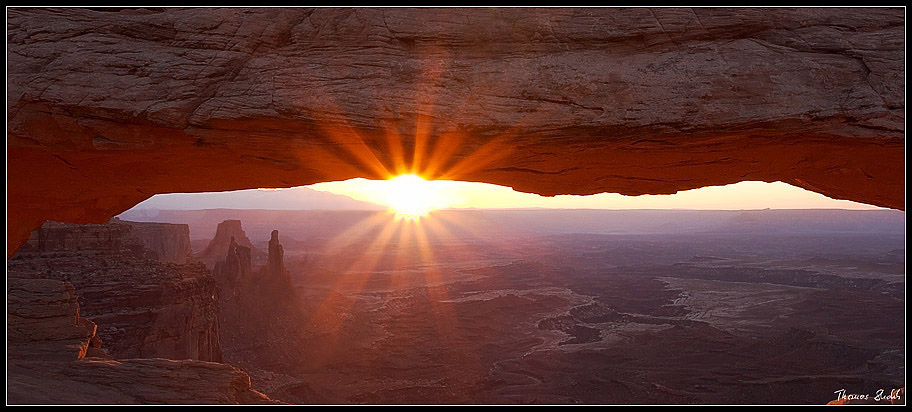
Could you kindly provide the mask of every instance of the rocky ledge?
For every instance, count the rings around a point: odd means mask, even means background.
[[[98,324],[98,335],[111,355],[118,358],[151,357],[221,361],[221,353],[218,335],[218,309],[215,280],[201,263],[170,264],[152,257],[168,257],[148,249],[128,223],[120,221],[101,225],[78,225],[49,222],[34,232],[23,249],[7,262],[7,268],[10,275],[36,274],[45,278],[68,282],[74,286],[83,315]],[[172,243],[159,242],[160,250],[179,250],[189,243],[187,225],[163,225],[150,223],[141,225],[148,230],[142,233],[155,233],[154,239],[173,239]]]
[[[7,349],[7,403],[12,404],[267,404],[276,402],[251,388],[249,375],[231,365],[193,360],[145,359],[114,360],[106,356],[95,337],[95,324],[81,317],[73,286],[59,280],[13,276],[8,279],[7,308],[8,322]]]

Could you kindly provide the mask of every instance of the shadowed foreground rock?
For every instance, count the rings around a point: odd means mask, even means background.
[[[191,359],[221,362],[217,313],[218,309],[215,281],[203,264],[196,262],[180,264],[169,262],[175,256],[190,257],[185,254],[168,254],[161,251],[189,249],[188,225],[131,222],[116,220],[102,225],[82,225],[48,222],[34,232],[22,249],[6,263],[9,276],[37,273],[46,278],[65,281],[73,285],[84,316],[99,324],[97,333],[110,354],[117,358],[148,358]],[[156,247],[157,251],[149,249],[148,244]]]
[[[8,358],[13,357],[24,359],[38,359],[66,361],[84,358],[96,333],[96,324],[80,316],[74,287],[68,283],[50,279],[9,277],[7,283],[7,338]]]
[[[149,359],[111,360],[89,358],[70,362],[11,362],[8,366],[8,401],[13,404],[260,404],[273,403],[264,395],[250,388],[250,379],[246,373],[228,364],[186,360]]]
[[[489,182],[543,195],[600,193],[657,194],[747,180],[782,181],[831,196],[895,208],[904,208],[904,12],[902,8],[614,8],[282,9],[197,8],[144,10],[14,9],[8,10],[8,256],[45,220],[100,223],[157,193],[285,187],[358,177],[381,178],[410,170],[428,177]]]
[[[245,404],[275,403],[267,397],[251,388],[249,375],[231,365],[191,360],[143,359],[115,360],[94,355],[105,355],[101,352],[87,349],[95,333],[95,324],[80,317],[73,287],[67,283],[49,279],[10,277],[8,281],[7,308],[8,312],[7,403],[14,404]]]

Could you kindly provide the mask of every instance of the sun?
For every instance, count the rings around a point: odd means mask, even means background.
[[[395,213],[397,217],[416,220],[434,210],[448,206],[449,202],[446,192],[441,187],[414,174],[397,176],[382,182],[386,196],[386,203]]]

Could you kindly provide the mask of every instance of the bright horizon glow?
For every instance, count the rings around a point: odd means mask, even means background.
[[[549,197],[515,191],[511,188],[485,183],[454,181],[426,181],[416,176],[410,175],[424,183],[418,186],[426,193],[424,202],[434,202],[425,209],[462,208],[496,209],[543,208],[568,209],[682,209],[705,210],[782,209],[830,209],[877,210],[882,208],[852,201],[831,199],[823,195],[780,182],[771,183],[755,181],[746,181],[723,186],[712,186],[683,191],[670,195],[654,195],[626,196],[614,193],[604,193],[586,196],[564,195]],[[398,192],[388,192],[388,182],[356,178],[351,180],[315,184],[308,186],[315,190],[333,193],[372,203],[390,205],[396,209],[400,207],[391,203],[391,198],[400,198]]]
[[[399,217],[419,217],[435,209],[522,209],[526,208],[627,210],[634,209],[740,210],[773,209],[824,209],[879,210],[884,208],[845,200],[834,200],[820,194],[779,182],[772,183],[748,181],[722,186],[713,186],[683,191],[670,195],[627,196],[611,193],[582,196],[563,195],[548,197],[519,192],[507,187],[481,183],[443,180],[426,181],[416,176],[380,181],[361,178],[281,189],[254,189],[220,192],[158,194],[137,205],[132,209],[189,210],[215,209],[332,210],[380,210],[390,208],[402,211]],[[400,185],[411,181],[415,185]]]
[[[445,208],[453,204],[453,200],[448,194],[444,187],[434,182],[430,182],[414,174],[407,174],[394,177],[384,181],[372,181],[363,189],[361,193],[370,193],[371,202],[375,203],[382,198],[382,203],[392,208],[398,218],[417,220],[426,215],[433,210]]]

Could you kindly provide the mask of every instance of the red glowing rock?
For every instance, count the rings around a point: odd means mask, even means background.
[[[904,205],[904,12],[902,8],[810,8],[394,9],[212,8],[100,11],[88,9],[11,9],[8,14],[8,257],[44,220],[99,224],[154,194],[300,185],[356,177],[381,178],[408,170],[429,177],[489,182],[545,195],[614,192],[631,195],[658,194],[746,180],[782,181],[834,197],[902,209]]]

